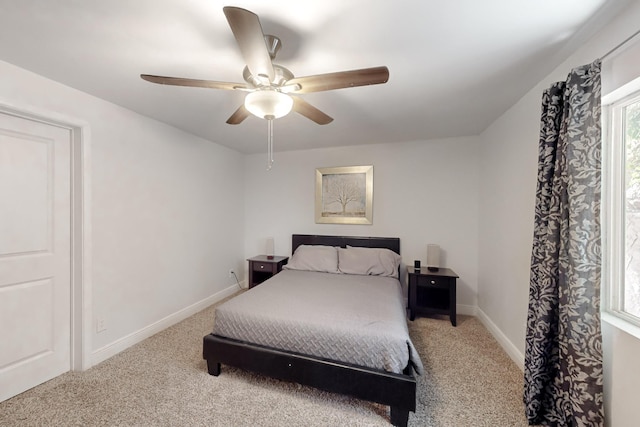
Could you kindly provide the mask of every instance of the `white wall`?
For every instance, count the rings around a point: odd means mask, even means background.
[[[461,277],[458,281],[458,302],[461,312],[474,310],[476,304],[478,212],[478,138],[458,138],[453,139],[283,152],[276,152],[272,171],[266,171],[266,154],[247,155],[245,163],[245,254],[247,258],[265,252],[266,237],[274,236],[276,254],[291,255],[291,235],[297,233],[397,237],[401,238],[401,253],[405,263],[412,264],[414,259],[426,260],[426,244],[431,243],[439,244],[443,252],[443,266],[452,268]],[[360,225],[316,224],[314,215],[316,167],[374,165],[373,225]]]
[[[539,130],[540,98],[534,92],[526,102],[519,102],[482,135],[482,148],[480,156],[480,191],[482,195],[479,206],[480,233],[479,238],[479,290],[478,307],[512,344],[521,356],[524,352],[524,343],[528,298],[529,272],[533,227],[537,166],[537,137]],[[519,366],[523,366],[523,360],[516,360]],[[512,352],[511,357],[522,358]]]
[[[91,157],[92,267],[93,316],[104,318],[106,330],[98,335],[93,328],[92,352],[111,347],[99,360],[131,344],[131,336],[158,325],[166,325],[167,318],[184,309],[233,287],[235,280],[227,276],[229,268],[243,268],[243,156],[239,153],[196,137],[6,63],[0,61],[0,103],[59,115],[87,124],[90,130]]]
[[[518,350],[521,367],[525,346],[525,334],[529,279],[529,267],[533,228],[540,110],[542,91],[554,81],[565,80],[570,68],[591,62],[638,30],[640,19],[640,2],[635,2],[594,38],[577,51],[564,63],[535,87],[482,134],[480,178],[481,183],[478,292],[479,310],[493,325],[511,348]],[[624,427],[637,425],[637,417],[634,413],[638,394],[637,384],[640,384],[640,344],[638,340],[610,325],[603,327],[605,382],[605,408],[608,426]]]

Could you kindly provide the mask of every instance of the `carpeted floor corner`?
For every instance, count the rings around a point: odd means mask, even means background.
[[[389,426],[389,409],[384,406],[256,375],[223,365],[220,377],[208,376],[205,362],[202,358],[202,337],[212,331],[213,320],[213,306],[84,372],[70,372],[4,402],[0,403],[0,426],[327,426]],[[453,328],[447,318],[419,318],[409,324],[411,336],[422,358],[426,373],[418,378],[417,411],[410,414],[409,427],[504,426],[527,426],[522,402],[523,374],[475,317],[458,316],[458,326]]]

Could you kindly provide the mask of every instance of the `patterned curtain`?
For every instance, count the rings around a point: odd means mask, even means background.
[[[601,185],[600,60],[594,63],[573,69],[565,82],[555,83],[543,93],[533,247],[532,251],[526,343],[524,400],[528,423],[555,426],[600,426],[604,425],[602,362],[602,344],[600,318],[600,199]]]

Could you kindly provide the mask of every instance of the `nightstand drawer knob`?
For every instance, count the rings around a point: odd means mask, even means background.
[[[265,267],[262,265],[261,264],[260,269],[263,269]]]
[[[430,283],[433,285],[437,284],[435,283],[437,282],[433,280],[432,279]]]

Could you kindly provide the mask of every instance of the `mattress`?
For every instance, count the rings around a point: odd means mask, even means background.
[[[284,270],[262,284],[220,305],[215,312],[214,334],[220,336],[291,352],[397,373],[401,373],[410,363],[418,373],[422,373],[422,363],[409,337],[400,283],[396,278],[386,277],[339,274],[292,270]]]

